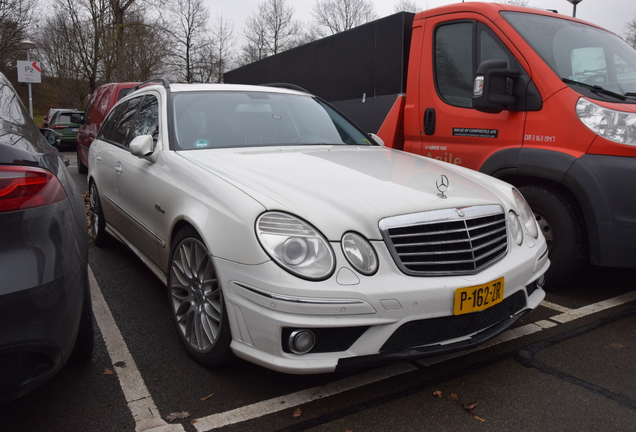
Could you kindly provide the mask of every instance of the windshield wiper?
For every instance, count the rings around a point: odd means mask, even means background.
[[[632,96],[632,94],[623,95],[606,89],[598,85],[591,85],[586,83],[573,80],[566,78],[562,78],[562,81],[567,84],[577,85],[591,90],[592,92],[600,93],[614,97],[621,100],[625,100],[628,98],[625,96]]]

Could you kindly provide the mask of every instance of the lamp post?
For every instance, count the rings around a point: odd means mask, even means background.
[[[566,0],[569,2],[573,4],[573,17],[576,17],[576,8],[577,4],[581,2],[583,0]]]
[[[29,50],[36,48],[36,44],[29,40],[24,40],[20,42],[20,48],[26,51],[27,59],[30,63],[30,57]],[[29,108],[29,113],[32,119],[33,118],[33,114],[32,91],[31,84],[29,81],[28,86]]]

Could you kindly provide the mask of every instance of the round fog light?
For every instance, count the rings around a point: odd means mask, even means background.
[[[290,350],[295,354],[304,354],[310,351],[313,347],[315,343],[315,336],[311,331],[307,330],[295,330],[290,334],[288,344]]]

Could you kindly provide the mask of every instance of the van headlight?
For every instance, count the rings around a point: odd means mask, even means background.
[[[533,212],[520,192],[514,187],[512,191],[513,194],[515,206],[518,213],[518,216],[521,222],[526,228],[528,232],[534,239],[538,239],[538,233],[539,233],[537,224],[536,219]]]
[[[327,240],[314,228],[306,222],[292,215],[280,212],[266,212],[259,217],[256,222],[256,230],[257,236],[265,252],[280,266],[287,271],[299,277],[310,280],[324,280],[331,276],[335,268],[335,255]]]
[[[579,119],[590,129],[598,135],[606,139],[622,144],[636,146],[636,114],[628,112],[613,110],[596,104],[584,98],[579,98],[576,107],[576,113]]]

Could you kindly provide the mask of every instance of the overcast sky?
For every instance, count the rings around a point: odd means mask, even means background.
[[[594,23],[622,36],[625,30],[625,24],[636,17],[636,0],[583,0],[577,6],[577,18]],[[244,24],[247,18],[258,10],[258,5],[265,0],[204,0],[210,12],[210,24],[215,23],[217,15],[221,15],[234,25],[234,32],[238,39],[242,38]],[[571,17],[574,6],[566,0],[530,0],[528,6],[546,9],[556,9],[560,13]],[[306,22],[313,21],[311,13],[315,0],[287,0],[287,4],[294,8],[296,19]],[[393,14],[396,0],[372,0],[375,6],[376,13],[381,17]],[[458,0],[410,0],[421,6],[422,10],[459,2]]]

